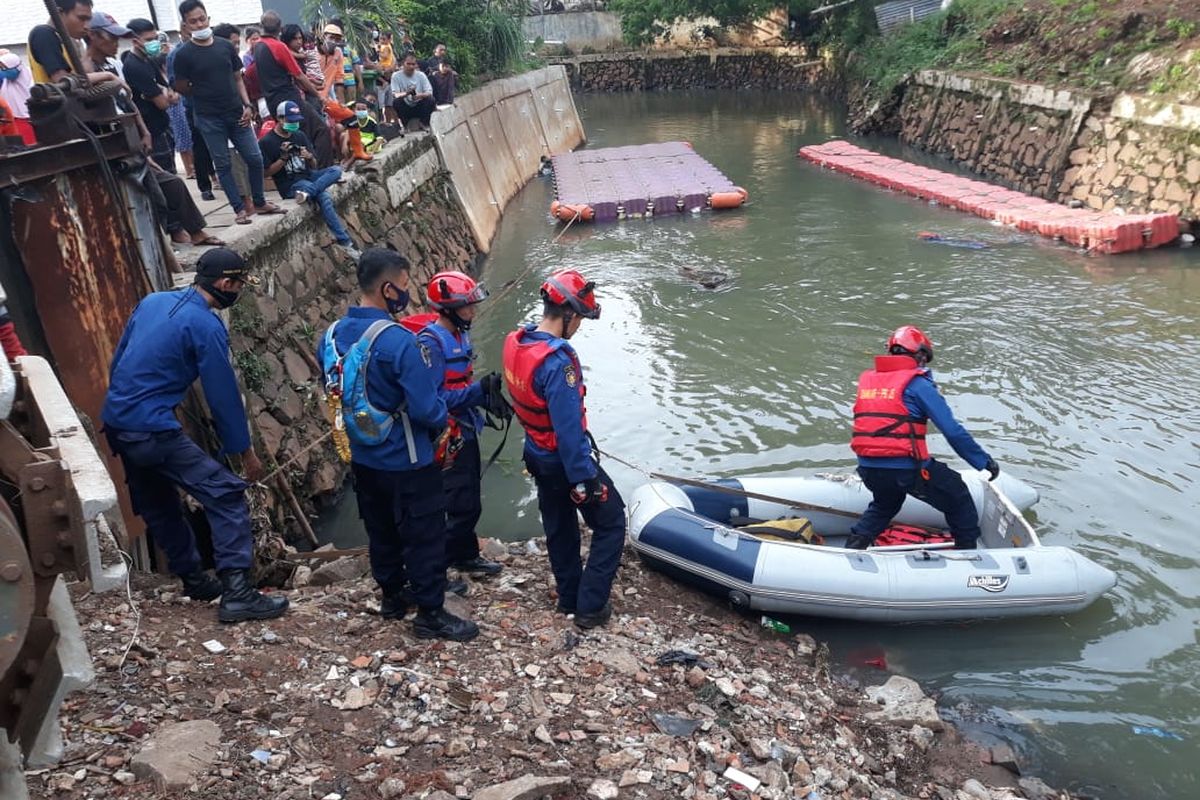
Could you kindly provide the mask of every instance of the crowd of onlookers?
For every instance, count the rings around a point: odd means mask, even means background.
[[[276,11],[265,11],[258,25],[241,29],[229,23],[214,24],[201,0],[183,0],[179,6],[179,40],[175,42],[151,20],[138,18],[122,23],[93,7],[93,0],[55,0],[69,42],[63,42],[53,23],[32,28],[25,58],[0,49],[0,136],[18,137],[28,146],[38,143],[27,106],[32,84],[56,81],[76,71],[69,48],[73,49],[89,83],[121,81],[116,110],[134,114],[148,165],[141,180],[158,208],[167,232],[176,243],[218,245],[223,243],[205,230],[205,219],[183,180],[195,180],[202,200],[214,200],[214,176],[235,214],[236,224],[250,224],[254,215],[286,213],[265,197],[265,180],[270,177],[281,197],[317,204],[338,244],[352,254],[357,252],[326,191],[358,162],[368,161],[387,139],[428,128],[437,107],[453,104],[459,78],[440,43],[428,58],[419,62],[401,19],[396,34],[369,22],[355,39],[367,43],[357,48],[346,35],[346,23],[334,17],[311,30],[282,20]]]

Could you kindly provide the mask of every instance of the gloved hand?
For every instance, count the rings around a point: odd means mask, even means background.
[[[608,498],[607,486],[597,476],[576,484],[571,492],[571,499],[577,505],[587,505],[606,502]]]
[[[1000,468],[993,458],[989,458],[988,462],[984,465],[983,469],[990,473],[989,481],[993,481],[1000,475]]]
[[[502,379],[498,373],[492,372],[484,376],[480,381],[484,396],[483,408],[492,416],[505,421],[511,419],[513,412],[512,407],[504,396],[502,389]]]

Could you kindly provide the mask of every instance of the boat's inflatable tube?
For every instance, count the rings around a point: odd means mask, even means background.
[[[652,482],[636,489],[629,500],[631,546],[651,565],[722,596],[741,606],[770,612],[877,621],[938,621],[1067,613],[1083,609],[1116,583],[1115,574],[1067,547],[1043,546],[1020,512],[1038,499],[1035,490],[1005,474],[997,482],[1011,500],[973,471],[963,475],[981,512],[980,550],[959,552],[944,545],[882,548],[860,551],[753,536],[732,527],[751,521],[802,515],[811,519],[819,533],[836,541],[848,531],[854,517],[795,510],[787,505],[738,496],[717,490]],[[736,481],[719,481],[720,485],[831,507],[857,515],[870,502],[870,494],[855,476],[803,478],[746,478]],[[941,513],[910,497],[895,522],[930,527],[946,524]]]
[[[735,187],[734,191],[713,193],[710,197],[710,206],[714,209],[727,209],[739,207],[745,203],[748,198],[748,192],[744,189],[740,187]]]
[[[590,205],[582,204],[564,204],[555,199],[550,206],[550,211],[551,215],[564,222],[570,222],[577,219],[583,221],[593,221],[595,214],[594,210]]]

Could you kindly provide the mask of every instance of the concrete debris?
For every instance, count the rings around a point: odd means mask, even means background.
[[[379,617],[379,592],[369,577],[351,577],[289,591],[290,614],[270,622],[222,628],[210,608],[158,591],[159,577],[139,577],[132,589],[142,615],[137,647],[120,663],[136,620],[125,598],[79,592],[75,599],[98,670],[95,689],[67,697],[62,718],[69,766],[31,775],[34,796],[68,800],[151,796],[157,782],[173,797],[197,795],[209,800],[307,800],[337,795],[349,800],[536,800],[591,797],[704,800],[869,797],[885,800],[975,800],[963,783],[975,777],[986,788],[1016,784],[1015,777],[987,763],[1003,756],[953,738],[917,685],[896,676],[867,695],[811,662],[825,648],[801,636],[779,636],[627,558],[615,586],[613,622],[582,634],[556,610],[552,581],[541,544],[486,545],[483,552],[503,554],[507,568],[497,579],[475,580],[461,604],[484,632],[470,644],[417,640],[409,622]],[[200,644],[218,636],[226,651],[213,657]],[[354,558],[340,560],[349,575],[363,567]]]
[[[352,580],[362,577],[368,573],[370,568],[368,557],[364,555],[357,556],[347,556],[322,564],[313,570],[308,580],[308,585],[320,587]]]
[[[132,759],[131,766],[133,774],[141,780],[152,780],[159,791],[188,787],[197,775],[205,771],[216,760],[221,736],[221,728],[210,720],[195,720],[187,722],[163,724]]]

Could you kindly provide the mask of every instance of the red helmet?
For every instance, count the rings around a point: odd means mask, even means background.
[[[472,278],[464,273],[457,271],[446,271],[435,274],[429,281],[426,292],[428,304],[436,310],[450,310],[478,303],[487,298],[488,292]]]
[[[594,282],[588,281],[576,270],[568,269],[556,272],[543,283],[540,291],[544,301],[559,306],[569,306],[576,314],[589,319],[600,319],[601,305],[596,301],[594,293],[595,286]]]
[[[932,362],[934,355],[932,341],[917,327],[910,325],[905,325],[895,330],[888,341],[888,352],[892,354],[904,354],[916,356],[921,355],[926,363]]]

